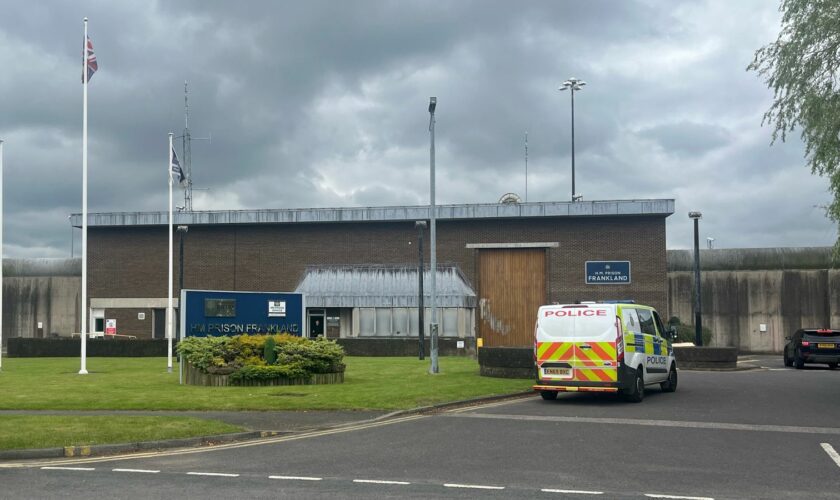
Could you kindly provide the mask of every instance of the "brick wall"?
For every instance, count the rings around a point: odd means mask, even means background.
[[[437,262],[457,264],[476,288],[477,250],[465,248],[470,243],[558,242],[560,247],[547,249],[548,302],[630,298],[665,311],[667,304],[665,221],[663,217],[619,217],[447,220],[437,222]],[[399,222],[318,223],[304,224],[191,226],[185,240],[185,288],[209,289],[293,291],[301,280],[306,266],[346,264],[415,264],[417,260],[417,232],[412,221]],[[161,298],[167,294],[167,239],[165,227],[94,227],[89,229],[89,295],[94,298]],[[584,285],[584,263],[588,260],[630,260],[632,281],[631,285]],[[135,309],[132,320],[126,316],[123,323],[118,322],[119,333],[151,335],[152,320],[150,310],[145,321],[137,322]],[[174,239],[174,294],[178,296],[178,234]],[[429,237],[427,228],[423,241],[427,265],[429,258]],[[136,327],[143,331],[127,331]]]

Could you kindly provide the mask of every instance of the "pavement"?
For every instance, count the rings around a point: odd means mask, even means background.
[[[466,406],[497,400],[526,397],[533,394],[529,392],[452,402],[400,411],[235,411],[143,411],[109,410],[78,411],[68,410],[0,410],[0,417],[7,415],[22,415],[125,416],[179,416],[221,421],[242,427],[246,431],[240,433],[150,442],[19,450],[0,450],[0,461],[7,460],[122,454],[145,450],[200,446],[206,446],[219,443],[257,439],[280,435],[335,428],[382,420],[413,413],[423,413],[451,407]],[[739,356],[736,371],[766,370],[781,364],[781,356],[763,355]]]

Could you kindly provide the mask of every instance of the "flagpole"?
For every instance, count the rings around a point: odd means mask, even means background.
[[[87,42],[88,20],[85,16],[84,21],[83,56],[83,125],[82,160],[83,164],[82,213],[82,273],[81,318],[81,365],[79,374],[89,374],[86,368],[87,346],[87,232],[88,218],[87,214],[88,194],[87,190],[88,162],[87,144],[88,140],[88,116],[87,112],[88,102],[88,49]]]
[[[167,372],[172,373],[172,358],[173,326],[172,322],[173,310],[173,178],[172,174],[173,152],[173,133],[169,132],[169,161],[167,166],[169,195],[168,240],[168,302],[166,316],[167,324],[166,328],[167,346]]]

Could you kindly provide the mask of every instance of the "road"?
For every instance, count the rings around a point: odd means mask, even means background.
[[[0,471],[0,498],[279,498],[572,498],[716,498],[840,498],[840,397],[840,372],[818,367],[804,370],[784,369],[776,356],[757,359],[767,369],[739,372],[680,371],[679,389],[672,395],[651,387],[643,404],[626,403],[610,396],[570,394],[549,402],[533,397],[277,438],[210,449],[176,451],[127,457],[66,460],[8,465]]]

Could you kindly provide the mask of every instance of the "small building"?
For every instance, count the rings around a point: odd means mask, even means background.
[[[444,336],[482,338],[484,346],[525,346],[531,344],[534,316],[540,304],[581,300],[632,299],[666,311],[667,299],[665,219],[675,211],[673,199],[442,205],[437,207],[437,280],[440,334]],[[401,337],[417,335],[419,234],[414,222],[430,219],[429,206],[394,206],[385,207],[176,212],[174,223],[189,230],[175,232],[174,297],[179,297],[179,244],[183,238],[183,287],[190,289],[305,293],[307,334],[334,337]],[[88,288],[90,328],[95,331],[107,319],[116,319],[119,333],[148,338],[164,337],[167,296],[167,212],[89,213],[88,224]],[[430,287],[429,228],[424,229],[425,287]],[[81,215],[74,214],[70,224],[81,227]],[[429,290],[425,290],[424,306],[431,306]],[[428,309],[424,323],[432,321]]]

